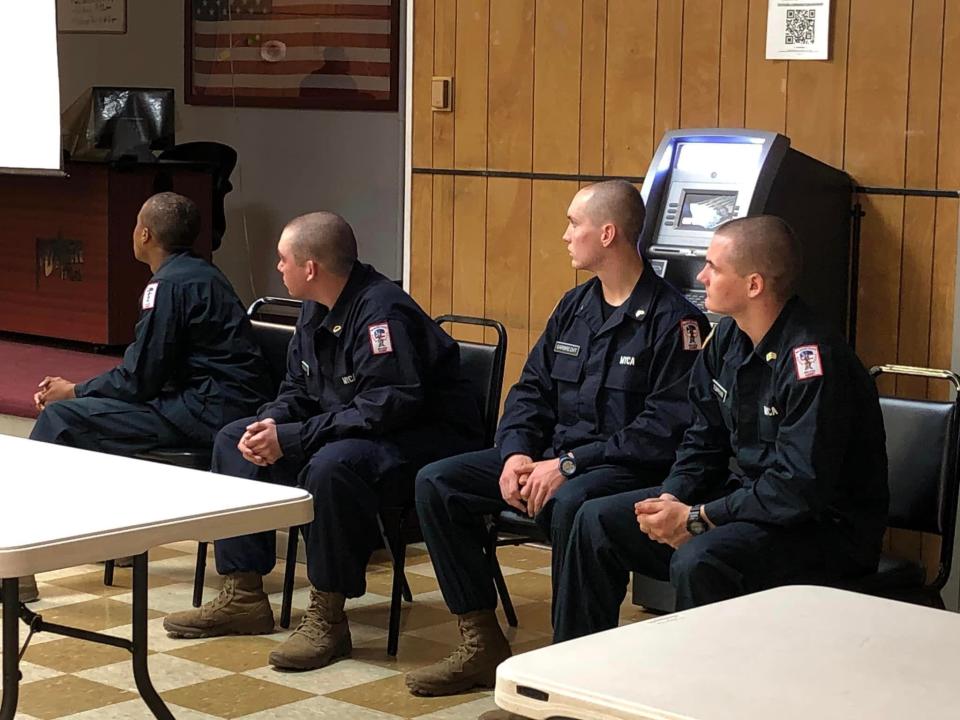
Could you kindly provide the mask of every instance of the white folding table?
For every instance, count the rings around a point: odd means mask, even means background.
[[[846,720],[865,718],[876,720],[957,716],[960,698],[960,616],[953,613],[824,587],[792,586],[770,590],[630,625],[522,654],[499,665],[494,699],[501,708],[533,719],[568,718],[579,720],[643,719],[648,720]]]
[[[18,622],[22,618],[35,631],[45,631],[128,649],[132,654],[134,676],[140,694],[157,718],[173,719],[151,682],[147,666],[147,550],[158,545],[184,540],[215,539],[303,524],[313,518],[312,497],[303,490],[31,441],[0,435],[0,462],[3,468],[0,493],[0,568],[3,604],[3,692],[0,720],[12,719],[16,711],[20,681]],[[18,577],[112,558],[134,555],[132,593],[132,640],[50,623],[18,602]]]

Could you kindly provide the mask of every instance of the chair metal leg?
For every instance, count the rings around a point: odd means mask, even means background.
[[[112,586],[114,581],[114,575],[115,561],[111,559],[105,561],[104,568],[104,577],[103,581],[105,586]]]
[[[292,598],[296,567],[300,526],[289,528],[282,597],[280,626],[285,629],[289,628],[292,609]]]
[[[378,513],[377,520],[384,548],[390,559],[392,566],[396,569],[396,549],[403,545],[403,519],[402,515],[396,524],[392,539],[382,515]],[[404,563],[400,564],[402,580],[402,596],[405,601],[409,602],[413,602],[412,593],[405,575]]]
[[[496,555],[498,532],[497,524],[494,520],[489,527],[486,550],[491,573],[509,626],[514,628],[518,626],[518,622],[515,610]]]
[[[19,684],[21,677],[19,666],[19,584],[17,578],[2,579],[3,616],[2,621],[2,666],[3,688],[2,704],[0,704],[0,719],[5,720],[13,720],[16,713],[19,696]]]
[[[207,542],[199,542],[198,545],[192,603],[193,607],[199,608],[202,603],[207,555]]]
[[[404,574],[405,556],[406,545],[399,543],[393,556],[393,575],[388,633],[387,654],[392,657],[397,655],[400,628],[401,598],[405,587],[409,593]]]

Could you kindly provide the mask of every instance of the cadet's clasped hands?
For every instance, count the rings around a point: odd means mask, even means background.
[[[558,459],[535,461],[528,455],[516,454],[509,457],[504,466],[499,482],[502,497],[510,505],[530,517],[536,516],[565,480],[560,472]]]
[[[38,411],[42,411],[47,405],[60,400],[69,399],[75,397],[74,388],[76,384],[60,377],[46,376],[38,385],[38,390],[33,397],[35,405]]]
[[[277,434],[276,421],[270,417],[266,419],[255,421],[246,427],[244,433],[237,446],[243,457],[248,461],[261,467],[265,467],[273,464],[283,456],[283,452],[280,446]]]

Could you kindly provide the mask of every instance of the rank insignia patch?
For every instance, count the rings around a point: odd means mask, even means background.
[[[698,351],[702,349],[702,344],[699,326],[695,320],[689,319],[680,320],[681,341],[684,350],[693,351]]]
[[[157,291],[159,283],[158,282],[154,282],[147,285],[143,293],[142,300],[142,309],[153,309],[155,305]]]

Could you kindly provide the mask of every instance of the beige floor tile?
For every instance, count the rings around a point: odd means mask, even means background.
[[[511,596],[515,594],[532,599],[549,602],[552,595],[552,588],[550,576],[534,572],[522,572],[507,576],[506,583]]]
[[[185,610],[192,608],[193,584],[173,582],[172,579],[168,584],[164,584],[149,591],[147,601],[148,606],[151,610],[164,614]],[[113,600],[131,605],[133,596],[130,591],[113,596]],[[211,591],[210,597],[216,596],[216,592]]]
[[[529,545],[520,545],[518,546],[505,546],[497,548],[497,559],[501,565],[525,571],[532,571],[544,568],[549,568],[551,564],[552,551],[546,548]]]
[[[244,675],[231,675],[226,677],[192,685],[163,693],[163,697],[165,701],[222,718],[236,718],[258,712],[276,708],[311,697],[309,693]],[[279,712],[273,712],[270,717],[279,717]]]
[[[416,564],[408,564],[406,568],[408,579],[412,576],[420,575],[426,577],[436,579],[436,573],[432,563],[427,562]],[[520,569],[501,563],[501,571],[505,577],[519,573],[524,572],[524,570]]]
[[[130,592],[132,587],[132,573],[129,569],[117,568],[114,575],[114,584],[110,586],[104,585],[102,570],[89,573],[78,574],[55,580],[40,586],[41,599],[45,600],[48,596],[47,589],[57,591],[61,594],[74,593],[88,594],[94,596],[114,596]],[[169,578],[155,573],[148,573],[148,587],[151,591],[155,588],[168,585],[174,581]]]
[[[372,605],[380,605],[384,603],[389,603],[390,599],[388,595],[381,595],[371,592],[367,592],[364,596],[357,598],[348,598],[345,606],[348,611]],[[311,586],[307,585],[299,589],[295,589],[292,598],[292,608],[301,610],[306,608],[309,603]],[[270,602],[275,606],[279,620],[279,610],[282,600],[282,592],[278,591],[269,595]]]
[[[399,720],[400,716],[381,712],[335,700],[328,697],[316,697],[289,704],[281,707],[244,716],[243,720]]]
[[[98,564],[93,563],[41,573],[37,577],[38,582],[49,582],[58,579],[80,574],[85,574],[99,570],[102,574],[103,570],[103,566]]]
[[[21,676],[21,685],[28,683],[51,678],[56,677],[62,674],[59,670],[39,665],[22,660],[19,665]],[[2,677],[0,677],[0,689],[3,686]]]
[[[41,583],[37,584],[40,597],[38,601],[28,603],[27,608],[36,613],[42,613],[53,608],[61,607],[67,605],[72,605],[97,599],[106,593],[97,594],[75,591],[68,588],[55,586],[50,583]]]
[[[246,636],[242,637],[229,637],[210,639],[202,643],[179,649],[171,650],[167,654],[234,672],[243,672],[267,666],[269,653],[278,646],[278,642],[262,636]]]
[[[449,621],[450,617],[449,612],[444,608],[433,607],[424,603],[413,602],[415,603],[403,603],[400,622],[401,634],[414,629]],[[350,610],[349,617],[353,620],[377,627],[388,628],[390,606],[387,602],[381,604],[362,607]]]
[[[450,654],[452,649],[449,645],[435,642],[407,634],[401,634],[397,657],[391,657],[386,654],[385,644],[381,642],[359,645],[355,642],[351,659],[372,664],[402,672],[406,672],[440,660]]]
[[[84,629],[98,631],[131,623],[131,605],[112,598],[97,598],[99,599],[57,607],[44,611],[43,616],[46,621]],[[161,615],[153,610],[147,610],[148,620]],[[164,590],[160,588],[157,592]]]
[[[467,693],[460,695],[436,698],[415,696],[411,694],[406,686],[403,674],[328,694],[327,697],[383,712],[396,714],[402,717],[414,717],[476,700],[480,697],[479,693]]]
[[[105,707],[65,716],[58,720],[155,720],[155,716],[141,699],[137,699],[119,703]],[[177,720],[219,720],[214,716],[202,713],[167,702],[166,705]]]
[[[383,679],[397,674],[396,670],[389,669],[351,659],[344,659],[336,662],[325,668],[306,672],[284,672],[271,668],[261,668],[243,673],[248,676],[290,687],[317,695],[326,694],[339,690]]]
[[[64,675],[57,677],[32,683],[21,686],[19,708],[30,715],[45,720],[56,718],[133,699],[135,696],[130,693],[70,675]]]
[[[485,713],[496,711],[497,707],[492,692],[487,692],[484,697],[479,699],[423,715],[417,716],[416,720],[475,720]]]
[[[404,638],[414,636],[450,646],[451,650],[460,644],[461,638],[458,624],[455,619],[449,622],[408,631],[404,634]],[[532,629],[529,624],[520,620],[518,628],[509,628],[504,622],[502,628],[504,633],[511,644],[516,643],[520,644],[543,637],[545,635],[552,635],[552,631],[549,627],[549,619],[547,623],[548,631]]]
[[[208,639],[187,639],[170,637],[163,627],[163,618],[157,618],[147,622],[147,630],[148,640],[147,645],[150,652],[164,652],[170,650],[180,649],[208,641]],[[132,625],[125,625],[110,629],[110,634],[128,639],[132,639]]]
[[[389,598],[392,593],[393,573],[392,568],[376,569],[367,573],[367,591],[381,595]],[[407,572],[406,574],[408,585],[414,595],[432,591],[439,589],[435,577],[411,572]]]
[[[28,662],[64,673],[73,673],[92,668],[130,660],[130,653],[120,648],[94,643],[72,638],[62,638],[54,641],[38,645],[31,644],[23,658]]]
[[[229,671],[166,654],[154,654],[149,657],[148,667],[152,683],[159,693],[193,684],[227,676]],[[129,660],[74,673],[79,677],[130,692],[137,693],[132,664]]]

